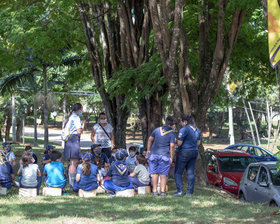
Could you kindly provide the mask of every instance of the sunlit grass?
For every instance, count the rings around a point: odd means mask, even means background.
[[[58,197],[45,197],[41,195],[33,198],[23,198],[18,196],[18,189],[14,188],[5,196],[0,196],[0,223],[102,223],[202,223],[279,223],[280,217],[279,208],[273,208],[258,204],[245,203],[239,200],[235,197],[216,188],[212,187],[200,187],[196,186],[194,195],[190,197],[175,198],[170,195],[175,192],[175,184],[173,179],[170,179],[168,184],[169,192],[167,197],[158,197],[137,195],[133,198],[111,198],[104,194],[99,195],[95,198],[90,199],[84,198],[80,198],[73,192],[66,188],[70,195]],[[40,165],[44,150],[42,147],[36,147],[34,150],[39,160]],[[25,147],[14,145],[14,150],[19,160]],[[56,149],[61,150],[61,146]]]

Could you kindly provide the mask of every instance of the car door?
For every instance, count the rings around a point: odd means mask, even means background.
[[[247,202],[248,201],[253,201],[255,197],[255,192],[254,190],[256,186],[256,182],[259,169],[259,166],[255,165],[257,166],[250,166],[248,172],[247,176],[244,182],[244,188]]]
[[[215,186],[217,185],[221,185],[218,183],[222,182],[220,180],[220,178],[218,174],[217,159],[216,155],[212,154],[209,154],[208,161],[207,170],[207,174],[208,180],[210,184]]]
[[[254,189],[255,193],[254,201],[260,203],[264,203],[269,202],[270,198],[271,198],[269,184],[269,175],[268,171],[265,167],[261,166],[259,174],[257,178],[257,184]]]

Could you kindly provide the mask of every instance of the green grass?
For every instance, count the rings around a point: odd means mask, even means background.
[[[58,197],[48,197],[40,196],[33,198],[22,198],[18,196],[18,189],[14,188],[9,191],[8,195],[4,196],[0,196],[0,223],[144,223],[245,223],[279,223],[280,217],[279,208],[273,208],[259,204],[245,203],[236,199],[230,195],[213,187],[202,187],[196,186],[194,195],[192,197],[174,198],[170,195],[175,192],[175,184],[173,179],[169,179],[169,195],[166,197],[139,196],[137,195],[133,198],[111,198],[103,194],[91,199],[81,198],[67,188],[69,195]],[[33,149],[41,162],[44,149],[39,147]],[[14,151],[19,161],[23,146],[15,146]]]

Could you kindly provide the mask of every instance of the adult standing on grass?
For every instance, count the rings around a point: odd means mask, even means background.
[[[106,114],[103,112],[99,114],[99,123],[98,123],[93,126],[92,134],[91,135],[91,139],[94,144],[100,144],[101,151],[106,154],[106,155],[109,159],[111,156],[111,151],[114,147],[114,139],[113,128],[108,122],[107,124]]]
[[[175,135],[174,130],[176,126],[176,121],[174,117],[168,116],[166,119],[166,125],[161,127],[156,128],[152,133],[148,140],[147,149],[147,156],[149,159],[149,171],[152,175],[153,195],[157,196],[157,190],[158,180],[160,176],[160,184],[161,196],[166,196],[166,191],[165,193],[166,188],[167,178],[170,167],[172,163],[175,150]]]
[[[70,187],[73,187],[73,182],[75,177],[79,159],[82,158],[82,153],[80,147],[80,136],[82,133],[84,128],[85,122],[85,120],[81,121],[80,116],[81,116],[83,111],[83,106],[79,103],[75,103],[77,104],[74,104],[71,112],[69,116],[66,120],[64,126],[64,128],[69,127],[69,136],[67,140],[65,141],[64,154],[64,158],[70,160],[69,169],[69,183]]]
[[[179,147],[175,165],[175,179],[177,191],[173,196],[183,196],[183,183],[182,176],[185,168],[187,173],[188,179],[188,189],[186,195],[192,195],[194,191],[195,177],[195,173],[194,175],[196,161],[198,154],[198,147],[200,144],[200,139],[201,135],[200,131],[196,126],[195,121],[193,116],[189,115],[182,115],[182,122],[183,128],[179,132],[177,142],[177,144]]]

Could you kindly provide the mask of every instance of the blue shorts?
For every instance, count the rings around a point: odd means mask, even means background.
[[[132,187],[133,187],[131,183],[128,184],[130,185],[121,187],[116,185],[111,181],[113,180],[105,180],[103,184],[104,188],[109,191],[113,192],[118,191],[122,191],[128,189],[132,189]]]
[[[171,164],[170,157],[168,156],[153,154],[152,153],[149,157],[149,173],[152,174],[159,174],[168,176],[168,174]]]

